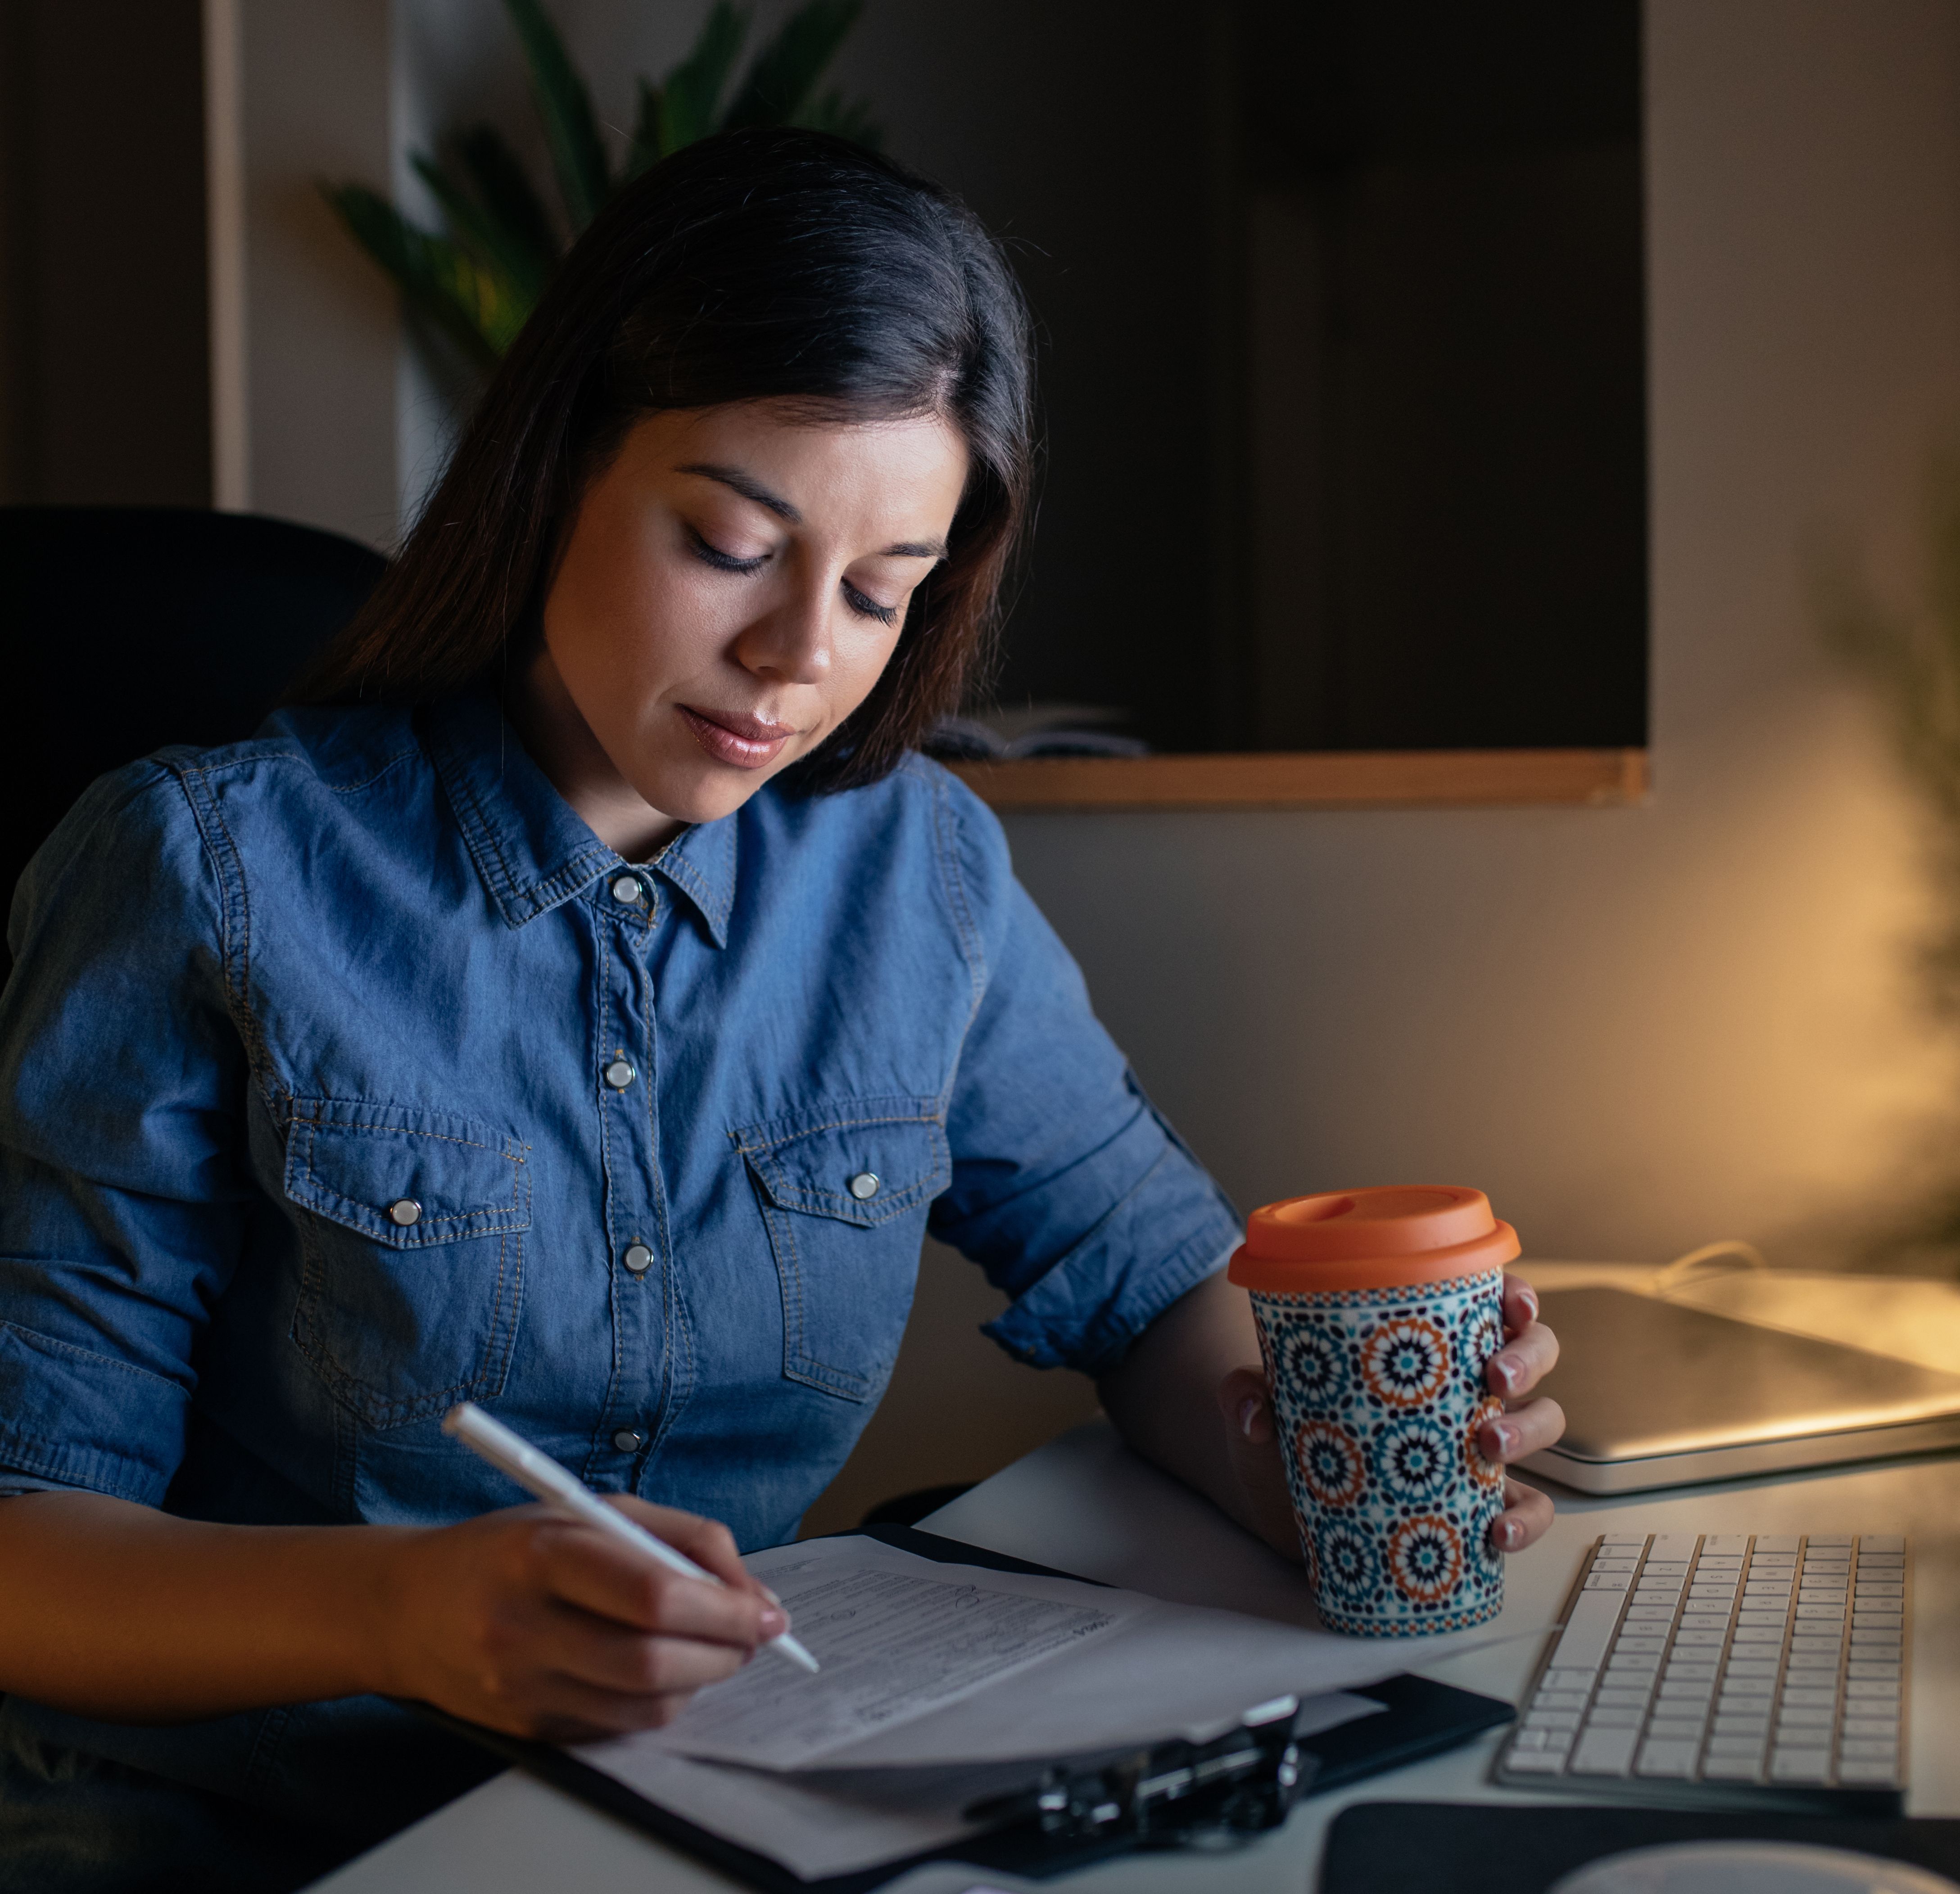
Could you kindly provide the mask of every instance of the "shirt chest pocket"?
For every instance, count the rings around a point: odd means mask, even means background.
[[[479,1120],[390,1104],[317,1098],[294,1100],[283,1181],[286,1196],[298,1209],[303,1266],[291,1338],[339,1399],[371,1426],[388,1426],[424,1417],[463,1399],[493,1397],[502,1390],[520,1311],[523,1235],[530,1225],[529,1149],[514,1136]]]
[[[889,1376],[910,1310],[929,1205],[950,1183],[950,1152],[934,1100],[864,1100],[740,1129],[733,1136],[749,1171],[779,1276],[784,1325],[784,1375],[856,1402],[876,1397]]]

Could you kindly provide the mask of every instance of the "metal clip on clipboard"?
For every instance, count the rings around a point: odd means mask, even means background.
[[[1141,1848],[1232,1848],[1282,1823],[1319,1766],[1318,1759],[1303,1753],[1293,1734],[1300,1702],[1288,1695],[1255,1706],[1220,1734],[1206,1739],[1173,1739],[1092,1763],[1052,1765],[1026,1788],[975,1802],[963,1813],[998,1836],[1019,1831],[1054,1845],[1104,1843]]]

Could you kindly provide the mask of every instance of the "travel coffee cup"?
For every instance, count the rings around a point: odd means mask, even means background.
[[[1481,1453],[1476,1433],[1503,1406],[1484,1387],[1484,1366],[1503,1343],[1502,1266],[1520,1252],[1515,1231],[1495,1217],[1483,1192],[1458,1187],[1402,1187],[1327,1193],[1283,1201],[1254,1211],[1228,1276],[1249,1291],[1309,1581],[1323,1624],[1341,1632],[1374,1635],[1449,1632],[1488,1621],[1503,1605],[1503,1565],[1488,1536],[1502,1508],[1503,1469]]]

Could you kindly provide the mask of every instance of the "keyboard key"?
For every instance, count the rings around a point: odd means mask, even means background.
[[[1793,1555],[1799,1550],[1799,1537],[1796,1535],[1770,1535],[1758,1534],[1754,1540],[1754,1551],[1758,1556],[1766,1553],[1785,1553]]]
[[[1708,1648],[1718,1652],[1726,1636],[1725,1630],[1683,1628],[1677,1632],[1675,1641],[1676,1648]]]
[[[1601,1574],[1596,1571],[1585,1579],[1583,1589],[1588,1592],[1598,1591],[1624,1593],[1631,1587],[1631,1575]]]
[[[1904,1554],[1906,1543],[1901,1535],[1866,1535],[1860,1536],[1857,1543],[1861,1562],[1866,1554],[1876,1553],[1889,1553]]]
[[[1586,1732],[1602,1730],[1638,1730],[1644,1719],[1644,1706],[1639,1708],[1596,1708],[1586,1719],[1584,1727]]]
[[[1639,1734],[1637,1728],[1589,1730],[1583,1735],[1572,1752],[1567,1770],[1575,1775],[1625,1775],[1629,1772]]]
[[[1701,1718],[1679,1718],[1656,1716],[1649,1725],[1647,1733],[1650,1741],[1664,1740],[1689,1742],[1698,1745],[1703,1730]]]
[[[1702,1562],[1705,1565],[1713,1556],[1740,1555],[1748,1549],[1748,1536],[1742,1534],[1704,1536],[1702,1546]]]
[[[1898,1786],[1896,1765],[1881,1762],[1847,1760],[1840,1764],[1838,1781],[1846,1785],[1890,1787]]]
[[[1780,1730],[1791,1728],[1816,1728],[1828,1730],[1834,1721],[1834,1711],[1829,1708],[1816,1708],[1784,1707],[1778,1713],[1778,1727]]]
[[[1874,1700],[1888,1699],[1895,1702],[1900,1695],[1900,1686],[1896,1680],[1885,1681],[1869,1679],[1855,1679],[1847,1682],[1844,1692],[1847,1699]]]
[[[1619,1599],[1611,1594],[1582,1593],[1573,1602],[1554,1655],[1560,1667],[1596,1668],[1605,1655],[1607,1646],[1618,1616]]]
[[[1758,1740],[1768,1733],[1769,1718],[1767,1709],[1762,1713],[1749,1716],[1717,1712],[1713,1722],[1713,1734],[1715,1738],[1749,1738]]]
[[[1532,1702],[1534,1710],[1570,1710],[1583,1711],[1587,1704],[1589,1693],[1584,1691],[1549,1691],[1541,1689]]]
[[[1806,1552],[1814,1552],[1825,1547],[1843,1548],[1848,1551],[1855,1543],[1852,1534],[1811,1534],[1806,1536]]]
[[[1521,1773],[1556,1775],[1564,1772],[1566,1761],[1565,1753],[1535,1750],[1522,1750],[1513,1748],[1507,1759],[1507,1765],[1509,1769]]]
[[[1836,1701],[1836,1690],[1812,1687],[1787,1687],[1782,1699],[1784,1707],[1822,1708],[1827,1709],[1834,1707]]]
[[[1702,1764],[1701,1775],[1704,1780],[1754,1781],[1760,1778],[1760,1763],[1755,1757],[1710,1756]]]
[[[1581,1719],[1580,1713],[1575,1710],[1541,1710],[1533,1708],[1524,1719],[1524,1727],[1552,1730],[1577,1730]]]
[[[1618,1641],[1615,1654],[1643,1653],[1659,1655],[1666,1653],[1669,1645],[1666,1635],[1650,1635],[1644,1629],[1628,1629]],[[1699,1634],[1705,1638],[1707,1634]]]
[[[1862,1660],[1855,1650],[1846,1667],[1847,1679],[1895,1679],[1898,1676],[1900,1667],[1896,1659],[1885,1662]]]
[[[1770,1772],[1772,1781],[1824,1782],[1829,1778],[1831,1765],[1830,1750],[1827,1748],[1779,1748],[1771,1756]]]
[[[1652,1735],[1640,1749],[1636,1773],[1640,1776],[1684,1778],[1693,1775],[1699,1744],[1693,1740],[1681,1740],[1664,1739]]]
[[[1541,1681],[1540,1689],[1575,1689],[1589,1690],[1595,1678],[1592,1671],[1566,1668],[1553,1668],[1547,1670]]]
[[[1644,1708],[1650,1692],[1645,1689],[1612,1687],[1609,1686],[1600,1689],[1595,1702],[1601,1708]]]
[[[1885,1738],[1896,1736],[1897,1718],[1879,1718],[1860,1716],[1847,1716],[1842,1726],[1843,1734],[1847,1740],[1858,1738]]]
[[[1841,1755],[1847,1760],[1883,1761],[1889,1764],[1896,1762],[1898,1746],[1896,1740],[1848,1739],[1841,1745]]]

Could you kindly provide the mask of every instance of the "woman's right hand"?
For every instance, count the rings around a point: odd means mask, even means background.
[[[517,1506],[447,1527],[403,1533],[386,1561],[375,1603],[386,1693],[411,1697],[511,1734],[560,1741],[593,1740],[670,1722],[697,1689],[730,1676],[788,1625],[778,1603],[742,1566],[727,1528],[695,1515],[616,1495],[609,1502],[724,1581],[720,1587],[673,1573],[590,1527],[566,1521],[539,1505]]]

